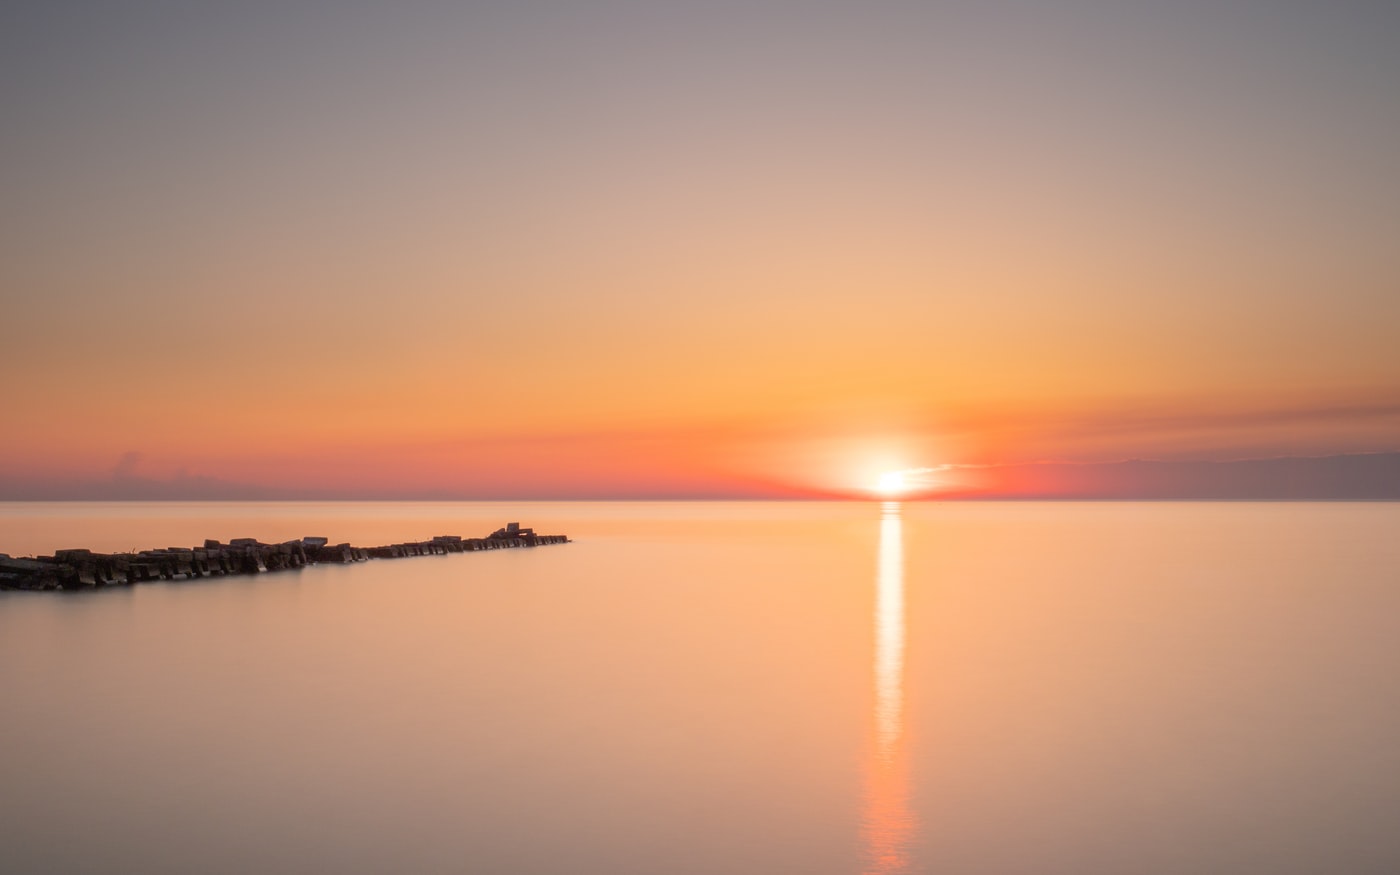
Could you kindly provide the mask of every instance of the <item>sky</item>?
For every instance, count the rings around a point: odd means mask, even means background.
[[[859,495],[888,470],[1260,459],[1400,451],[1400,6],[1370,2],[522,2],[5,3],[0,13],[0,285],[1,497],[779,497]]]

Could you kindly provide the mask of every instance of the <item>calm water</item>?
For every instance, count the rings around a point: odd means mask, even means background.
[[[249,536],[271,541],[316,534],[362,543],[487,532],[510,519],[576,538],[568,546],[310,568],[266,577],[154,584],[89,593],[0,593],[0,852],[5,872],[668,873],[1396,873],[1400,860],[1400,504],[1060,504],[520,503],[514,504],[0,504],[0,549],[15,555],[74,545],[123,550]]]

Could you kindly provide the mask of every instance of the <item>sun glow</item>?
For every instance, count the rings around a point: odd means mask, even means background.
[[[890,496],[899,494],[910,488],[906,478],[907,471],[891,471],[881,474],[877,482],[876,491],[884,495]]]
[[[936,486],[935,475],[949,467],[943,466],[937,468],[925,467],[888,471],[879,476],[874,491],[878,494],[889,498],[893,498],[913,490],[926,490]]]

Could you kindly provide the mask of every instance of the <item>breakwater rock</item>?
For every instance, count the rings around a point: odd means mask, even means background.
[[[234,539],[226,544],[207,539],[201,547],[172,547],[129,553],[99,553],[84,549],[57,550],[51,557],[15,558],[0,552],[0,589],[41,590],[68,590],[166,580],[176,580],[242,574],[255,574],[295,569],[317,563],[343,563],[568,543],[565,535],[540,535],[513,522],[483,538],[466,538],[456,535],[438,535],[429,540],[360,548],[347,543],[331,544],[323,536],[270,544],[250,538]]]

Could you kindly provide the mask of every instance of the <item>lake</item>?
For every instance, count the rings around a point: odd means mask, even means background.
[[[72,546],[121,551],[251,536],[272,542],[314,534],[365,545],[451,534],[482,536],[510,520],[576,539],[568,545],[311,567],[299,571],[66,593],[0,592],[0,851],[11,873],[782,873],[1380,873],[1400,870],[1400,506],[1393,503],[1012,503],[0,503],[0,549],[16,556]]]

